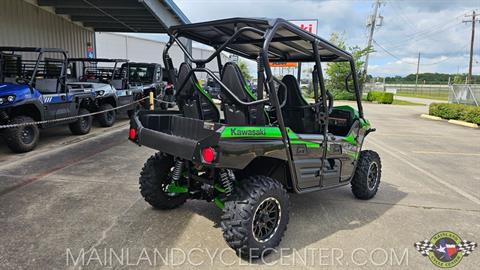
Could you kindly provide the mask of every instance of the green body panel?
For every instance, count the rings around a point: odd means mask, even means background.
[[[188,192],[188,188],[186,187],[177,185],[177,183],[175,182],[171,182],[173,183],[169,184],[166,191],[169,193],[186,193]]]
[[[220,198],[216,197],[215,196],[214,201],[215,204],[218,208],[223,209],[224,207],[224,203]]]
[[[351,132],[347,135],[349,136],[344,137],[343,140],[353,145],[357,145],[357,143],[354,136],[352,132]]]

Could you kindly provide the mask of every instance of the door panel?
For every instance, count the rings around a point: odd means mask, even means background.
[[[298,185],[301,189],[319,186],[325,188],[338,185],[340,182],[340,176],[342,165],[341,161],[337,158],[326,159],[324,163],[323,176],[320,175],[320,169],[322,164],[323,150],[324,144],[322,135],[306,134],[297,134],[299,138],[295,140],[291,140],[291,146],[294,163],[298,181]],[[337,149],[336,151],[341,151],[341,149]]]

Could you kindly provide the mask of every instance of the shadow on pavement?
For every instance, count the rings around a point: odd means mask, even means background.
[[[352,231],[375,221],[406,196],[407,194],[399,190],[393,185],[383,182],[382,183],[376,198],[366,201],[356,199],[351,192],[350,185],[336,189],[329,190],[304,194],[290,194],[290,201],[291,203],[289,224],[282,241],[277,249],[285,249],[284,256],[291,254],[294,250],[298,251],[321,240],[329,237],[340,231]],[[214,211],[206,207],[195,207],[194,211],[199,214],[213,221],[215,225],[214,226],[220,230],[220,220],[221,210],[218,209]],[[264,261],[266,263],[271,263],[280,259],[279,252],[270,254]],[[257,264],[261,264],[261,260],[252,262]]]

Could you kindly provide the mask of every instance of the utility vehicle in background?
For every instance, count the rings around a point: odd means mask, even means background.
[[[16,125],[0,131],[7,145],[12,151],[20,153],[33,150],[39,141],[39,128],[45,128],[62,124],[68,124],[72,133],[80,135],[86,134],[90,131],[92,120],[91,116],[70,119],[63,121],[55,121],[63,118],[89,114],[91,106],[95,99],[94,95],[69,87],[66,82],[67,55],[66,51],[60,49],[23,47],[0,47],[0,125]],[[37,121],[47,121],[40,124],[22,125],[28,123],[32,123]]]
[[[139,109],[139,105],[134,103],[143,97],[143,85],[130,84],[128,70],[121,68],[125,65],[128,65],[128,60],[122,59],[90,58],[68,58],[70,72],[67,84],[71,87],[77,89],[94,92],[97,96],[92,106],[91,110],[96,112],[101,111],[107,111],[96,116],[101,126],[106,127],[110,127],[115,123],[118,113],[126,112],[128,115],[132,115],[135,110]],[[117,111],[113,109],[120,107]],[[132,104],[129,106],[124,106],[128,104]]]
[[[365,137],[374,130],[364,115],[353,55],[321,38],[305,31],[283,19],[262,19],[234,18],[169,27],[170,40],[164,51],[164,61],[167,70],[174,70],[168,51],[175,42],[195,66],[183,62],[178,68],[178,75],[171,80],[176,82],[176,100],[179,110],[163,112],[140,111],[132,118],[129,137],[133,142],[160,151],[147,160],[140,175],[140,192],[147,202],[158,209],[169,209],[181,206],[188,198],[212,201],[223,210],[221,225],[226,242],[242,257],[257,257],[265,255],[279,244],[289,221],[289,193],[303,193],[350,185],[355,198],[370,200],[378,191],[381,175],[381,160],[376,152],[362,149]],[[345,79],[347,90],[351,84],[356,97],[356,108],[349,106],[334,106],[333,97],[325,86],[322,68],[329,62],[342,62],[352,71]],[[291,75],[286,75],[280,80],[272,75],[270,62],[306,62],[315,64],[312,72],[314,100],[311,104],[303,97],[297,79]],[[258,65],[258,80],[255,96],[251,91],[236,64],[232,62],[222,63],[220,56],[222,50],[255,61]],[[212,97],[198,84],[195,73],[206,73],[221,86],[220,95],[221,102],[220,109],[213,103]],[[206,59],[194,59],[178,38],[186,38],[215,48],[215,52]],[[205,64],[216,60],[220,71],[219,77],[207,68]],[[318,224],[318,226],[334,226],[334,224]]]
[[[138,87],[143,88],[141,92],[136,93],[140,96],[135,96],[135,100],[150,96],[149,95],[152,91],[157,100],[167,101],[165,102],[155,101],[156,105],[162,109],[167,109],[169,104],[174,102],[174,92],[172,87],[167,87],[169,86],[165,79],[162,66],[160,64],[154,63],[131,62],[122,64],[121,73],[127,74],[128,84],[131,87]],[[149,103],[147,99],[146,101],[141,102],[143,109],[149,109]]]

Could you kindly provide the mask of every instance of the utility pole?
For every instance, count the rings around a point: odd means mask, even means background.
[[[417,68],[416,73],[416,77],[415,90],[417,90],[418,82],[419,73],[420,63],[420,57],[421,55],[419,51],[418,55]]]
[[[472,82],[472,76],[473,56],[474,46],[475,32],[475,28],[476,22],[480,21],[480,17],[478,20],[476,17],[477,15],[474,9],[472,12],[472,14],[468,14],[464,16],[472,19],[464,20],[463,21],[464,23],[468,23],[471,22],[472,24],[471,38],[470,51],[469,66],[469,70],[467,80],[467,82],[471,84]]]
[[[381,4],[381,0],[375,0],[374,8],[373,13],[369,19],[368,24],[367,22],[367,27],[370,27],[370,30],[368,39],[367,48],[369,48],[372,46],[373,36],[377,22],[378,10]],[[369,53],[367,53],[365,58],[364,73],[364,81],[366,82],[368,74],[367,71],[368,71]]]

